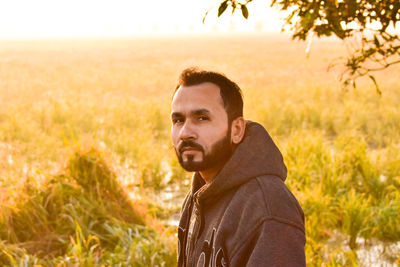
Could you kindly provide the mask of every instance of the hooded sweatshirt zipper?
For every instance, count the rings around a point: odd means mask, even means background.
[[[183,262],[183,267],[186,267],[187,265],[187,247],[188,233],[187,231],[184,235],[183,240],[183,245],[181,253],[183,254],[182,258]],[[190,220],[192,215],[193,207],[193,197],[191,196],[189,200],[189,206],[188,208],[189,212],[189,216],[187,217],[185,225],[185,229],[188,229],[190,224]]]
[[[194,202],[192,213],[190,217],[189,224],[189,229],[191,226],[192,220],[194,220],[193,224],[193,228],[192,232],[190,236],[190,239],[188,243],[189,246],[187,252],[187,266],[192,266],[193,262],[193,255],[194,249],[196,246],[197,241],[199,236],[199,231],[201,227],[201,207],[196,193],[193,198],[193,202]]]

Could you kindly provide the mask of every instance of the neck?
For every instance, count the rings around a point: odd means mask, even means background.
[[[222,168],[224,166],[218,166],[216,167],[202,171],[199,171],[199,173],[204,181],[208,184],[213,180]]]
[[[237,145],[236,145],[232,147],[232,153],[229,158],[219,164],[218,165],[208,169],[207,170],[199,171],[199,173],[204,181],[208,184],[214,179],[224,166],[229,160],[230,158],[233,154],[235,150]]]

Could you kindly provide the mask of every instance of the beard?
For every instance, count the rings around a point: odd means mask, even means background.
[[[218,165],[223,164],[228,161],[231,156],[233,152],[233,147],[231,143],[230,136],[230,131],[228,131],[228,134],[219,140],[214,143],[211,148],[209,153],[206,154],[203,147],[199,144],[191,140],[184,140],[175,151],[178,158],[180,164],[185,170],[190,172],[197,171],[201,171],[205,170],[210,169]],[[185,147],[192,147],[198,149],[202,154],[202,161],[195,161],[193,155],[188,155],[186,161],[183,160],[182,155],[182,149]]]

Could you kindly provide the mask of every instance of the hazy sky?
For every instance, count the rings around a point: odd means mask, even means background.
[[[244,32],[265,31],[280,32],[281,24],[279,19],[282,15],[268,6],[268,1],[259,0],[249,4],[250,17],[246,21],[238,10],[232,17],[229,9],[218,20],[217,16],[218,0],[145,0],[139,1],[133,0],[21,0],[0,0],[0,39],[29,39],[75,37],[102,37],[129,36],[153,34],[175,34],[225,32]],[[205,13],[211,8],[205,24],[201,24]]]

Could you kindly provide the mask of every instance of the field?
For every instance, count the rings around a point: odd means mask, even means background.
[[[0,42],[0,266],[174,266],[176,262],[176,220],[184,194],[189,190],[190,174],[183,172],[175,158],[170,138],[170,101],[179,73],[186,67],[197,66],[222,72],[239,84],[244,94],[246,119],[257,121],[265,126],[283,153],[288,170],[287,184],[302,205],[306,218],[306,258],[309,266],[400,266],[400,65],[376,75],[382,94],[378,95],[371,81],[360,79],[357,89],[342,90],[338,79],[340,67],[327,72],[327,66],[336,58],[348,52],[341,42],[333,40],[314,40],[309,57],[305,55],[306,44],[293,41],[282,35],[245,36],[171,37],[154,37],[125,40],[89,40],[10,42]]]

